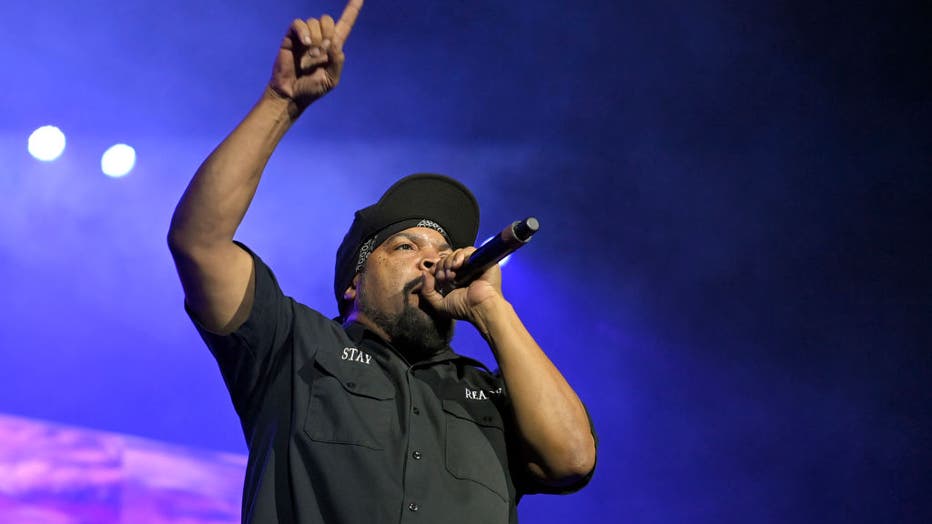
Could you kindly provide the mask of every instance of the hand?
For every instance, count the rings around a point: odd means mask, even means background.
[[[423,270],[424,283],[420,291],[422,297],[432,307],[439,312],[457,319],[464,319],[478,325],[480,311],[482,307],[493,303],[498,299],[503,299],[501,288],[501,271],[497,263],[493,265],[467,287],[457,288],[444,295],[440,290],[451,288],[456,277],[456,270],[463,266],[472,253],[476,251],[475,247],[461,248],[441,259],[429,270]]]
[[[281,97],[292,100],[302,109],[334,88],[339,81],[345,58],[343,46],[353,26],[363,4],[363,0],[350,0],[337,23],[329,15],[303,20],[297,19],[293,21],[280,47],[273,69],[273,73],[269,85],[270,89]]]

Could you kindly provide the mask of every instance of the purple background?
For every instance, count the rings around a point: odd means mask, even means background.
[[[540,217],[543,231],[505,269],[505,293],[590,408],[601,439],[599,468],[589,489],[568,497],[528,497],[519,508],[526,522],[929,522],[930,336],[930,181],[929,20],[920,14],[831,3],[547,1],[416,1],[367,3],[348,44],[346,71],[339,89],[306,112],[273,158],[239,236],[273,266],[286,292],[330,315],[336,311],[330,291],[334,252],[356,209],[371,202],[397,177],[415,171],[447,172],[471,185],[483,205],[482,236],[528,214]],[[182,295],[164,240],[173,207],[199,162],[242,117],[261,92],[283,31],[292,18],[342,10],[342,2],[137,1],[93,3],[36,0],[0,6],[4,87],[0,92],[0,353],[0,411],[226,452],[244,452],[240,430],[216,366],[182,312]],[[26,136],[43,124],[57,124],[68,134],[68,147],[59,161],[43,165],[26,154]],[[108,179],[99,172],[99,154],[119,140],[137,148],[137,169],[124,179]],[[488,362],[492,356],[464,324],[454,346]]]

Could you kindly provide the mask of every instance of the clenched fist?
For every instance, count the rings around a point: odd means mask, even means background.
[[[345,58],[343,46],[353,26],[363,4],[363,0],[350,0],[337,23],[329,15],[303,20],[297,19],[292,22],[282,42],[274,65],[269,87],[278,95],[294,101],[301,110],[334,88],[339,81]]]

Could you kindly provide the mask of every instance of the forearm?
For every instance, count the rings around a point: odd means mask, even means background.
[[[268,86],[260,99],[240,124],[208,157],[195,174],[175,210],[168,236],[168,241],[191,312],[207,330],[221,335],[235,331],[247,320],[253,305],[255,268],[252,256],[231,241],[254,196],[264,169],[276,146],[306,106],[325,95],[337,85],[345,58],[342,48],[362,4],[362,0],[350,0],[338,23],[328,16],[293,21],[279,47]]]
[[[513,406],[515,418],[520,432],[531,452],[529,459],[532,472],[544,479],[554,481],[571,481],[587,474],[595,464],[595,447],[586,411],[575,392],[531,336],[510,304],[502,298],[492,301],[480,310],[475,324],[489,344],[498,362]]]
[[[300,113],[294,103],[267,90],[246,117],[207,158],[197,171],[176,208],[170,228],[169,239],[173,249],[192,249],[231,241],[253,198],[263,171],[274,149]]]

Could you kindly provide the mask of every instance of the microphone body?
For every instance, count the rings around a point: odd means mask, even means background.
[[[500,233],[478,248],[460,268],[456,271],[457,275],[453,284],[454,288],[466,287],[474,280],[484,273],[487,269],[530,241],[532,235],[539,230],[539,221],[532,216],[524,220],[517,221],[504,228]]]

